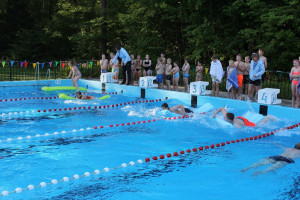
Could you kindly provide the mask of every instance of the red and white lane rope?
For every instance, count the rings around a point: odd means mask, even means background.
[[[42,109],[27,111],[23,112],[23,111],[18,112],[0,113],[0,117],[5,118],[12,118],[20,116],[33,114],[38,113],[48,113],[68,111],[81,110],[99,109],[106,108],[115,108],[125,106],[130,104],[147,103],[153,103],[163,101],[160,99],[156,99],[154,100],[143,100],[127,102],[116,104],[109,105],[95,106],[81,106],[77,107],[61,108]]]
[[[48,100],[57,99],[60,97],[58,96],[52,96],[44,97],[40,96],[42,97],[28,97],[16,98],[12,98],[0,99],[0,102],[4,102],[2,103],[9,102],[19,101],[32,100]],[[108,93],[100,93],[103,94],[110,95],[115,94],[119,94],[116,92],[110,92]],[[75,93],[71,93],[66,95],[70,96],[71,95],[75,95]],[[87,93],[81,93],[84,94],[89,94],[89,92],[85,92]]]
[[[300,123],[297,123],[297,124],[287,127],[275,130],[268,133],[256,136],[249,137],[219,143],[215,144],[211,144],[210,146],[201,146],[201,147],[184,150],[179,151],[179,153],[177,152],[172,153],[174,154],[168,153],[166,155],[162,154],[159,156],[153,156],[152,159],[153,161],[162,160],[166,158],[170,158],[173,156],[183,155],[193,153],[191,152],[196,152],[206,150],[223,147],[223,146],[247,141],[251,141],[261,139],[273,135],[277,132],[283,130],[288,130],[293,129],[300,126]],[[71,180],[74,180],[85,177],[88,177],[92,175],[98,175],[98,174],[121,168],[124,168],[128,166],[133,166],[136,164],[142,164],[143,162],[140,158],[136,163],[132,161],[131,161],[127,164],[128,163],[123,163],[119,166],[111,168],[106,167],[102,170],[101,171],[97,169],[93,172],[86,172],[82,175],[80,175],[76,174],[71,177],[64,177],[60,180],[54,179],[49,183],[45,182],[40,182],[40,184],[36,186],[31,184],[26,187],[28,188],[23,188],[19,187],[17,188],[13,191],[2,191],[1,195],[3,196],[7,196],[10,194],[17,193],[21,193],[22,191],[29,190],[33,190],[36,188],[42,187],[46,187],[48,185],[55,185],[62,182],[67,182]],[[145,157],[145,162],[150,162],[151,159],[148,156],[146,159]]]
[[[63,131],[51,133],[38,134],[34,135],[29,135],[25,137],[21,137],[21,136],[14,138],[8,138],[0,140],[0,143],[15,141],[26,140],[37,138],[52,136],[61,134],[72,133],[80,132],[84,131],[88,131],[92,130],[99,129],[109,128],[126,126],[133,125],[145,124],[146,123],[155,122],[161,120],[160,118],[156,118],[158,119],[147,120],[143,120],[134,122],[130,122],[117,124],[104,125],[98,126],[94,126],[93,128],[89,127],[86,128],[74,129],[71,131]],[[183,116],[164,118],[162,118],[166,120],[170,120],[183,119],[193,117],[193,115],[185,115],[187,116]],[[202,114],[206,114],[204,113],[199,113]]]

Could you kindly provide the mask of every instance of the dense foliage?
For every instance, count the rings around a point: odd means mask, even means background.
[[[102,52],[108,53],[113,50],[113,45],[119,42],[131,53],[144,55],[149,54],[155,60],[163,50],[167,56],[182,62],[185,56],[194,62],[199,59],[204,63],[209,63],[212,54],[217,53],[226,66],[228,59],[234,59],[236,54],[240,53],[244,56],[263,48],[268,59],[270,69],[276,69],[288,71],[292,64],[291,60],[300,56],[300,17],[299,0],[205,0],[115,0],[111,1],[101,0],[0,0],[0,38],[1,60],[19,60],[79,59],[99,59]]]

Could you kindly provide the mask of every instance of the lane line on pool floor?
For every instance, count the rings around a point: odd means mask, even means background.
[[[82,110],[98,109],[107,108],[119,108],[128,105],[132,104],[145,103],[154,103],[168,100],[155,99],[153,100],[148,100],[130,101],[122,103],[107,105],[100,105],[94,106],[96,105],[83,106],[75,107],[47,109],[41,109],[29,111],[12,112],[6,113],[1,113],[0,115],[2,118],[3,119],[14,119],[22,116],[22,115],[28,115],[38,113],[48,113],[69,111]],[[30,117],[34,117],[36,116],[32,116]],[[16,116],[15,117],[15,118],[12,117]],[[17,116],[20,115],[21,115],[21,116]],[[29,117],[31,116],[26,116]]]
[[[34,188],[45,187],[48,185],[55,185],[61,182],[67,182],[71,180],[75,180],[84,177],[88,177],[92,175],[97,175],[104,172],[108,172],[115,169],[124,168],[128,166],[134,166],[136,163],[141,164],[144,162],[140,159],[135,163],[131,160],[128,164],[124,163],[123,163],[119,166],[111,168],[106,167],[102,170],[96,170],[93,172],[86,172],[82,175],[80,177],[77,173],[70,178],[68,177],[64,177],[60,180],[54,179],[49,183],[45,182],[41,182],[38,186],[35,186],[31,184],[26,187],[28,188],[23,188],[19,187],[17,188],[13,191],[2,191],[1,196],[8,196],[9,194],[20,193],[23,191],[30,190],[34,190]],[[199,152],[205,150],[213,149],[216,147],[222,147],[226,145],[227,144],[232,144],[247,141],[251,141],[264,138],[273,135],[277,132],[283,130],[290,130],[296,128],[300,126],[300,122],[297,124],[283,128],[278,129],[265,134],[260,135],[247,138],[243,138],[225,142],[209,145],[211,146],[199,147]],[[183,155],[188,154],[192,152],[198,152],[197,148],[193,148],[192,150],[188,149],[185,151],[181,150],[179,153],[174,151],[173,156],[177,157],[179,154]],[[165,157],[162,153],[159,157],[153,155],[152,160],[157,162],[158,158],[162,160],[166,158]],[[167,153],[166,156],[167,158],[171,158],[173,154]],[[148,158],[145,158],[145,163],[150,162],[150,158],[146,157]]]
[[[88,131],[98,129],[108,128],[119,127],[127,125],[128,126],[130,125],[143,124],[158,121],[162,119],[168,120],[183,119],[191,117],[193,117],[193,115],[184,115],[186,116],[181,116],[164,118],[160,118],[148,120],[144,120],[133,122],[122,123],[113,125],[114,124],[98,126],[94,126],[93,128],[88,127],[84,129],[85,128],[81,128],[77,130],[75,129],[74,129],[71,131],[62,131],[58,132],[41,134],[37,134],[33,136],[29,135],[25,137],[9,138],[1,140],[0,139],[0,143],[7,142],[24,140],[27,139],[27,140],[35,138],[45,137],[50,136],[62,134],[79,132],[84,131]],[[204,112],[202,113],[198,113],[201,114],[207,114]]]
[[[19,98],[21,97],[15,98],[16,97],[12,98],[0,99],[0,102],[4,102],[2,103],[9,102],[21,101],[28,100],[46,100],[59,99],[59,96],[55,95],[57,96],[40,97],[25,97]],[[104,94],[108,95],[115,94],[119,94],[116,92],[112,92],[108,93],[98,93],[100,94]],[[71,95],[75,95],[75,93],[68,93],[70,94],[65,94],[69,96]],[[81,93],[84,94],[89,94],[89,92],[85,92],[87,93]]]

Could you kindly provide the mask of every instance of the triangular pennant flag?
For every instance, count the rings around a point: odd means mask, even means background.
[[[15,61],[10,61],[11,67],[12,67]]]
[[[57,66],[59,62],[57,61],[55,61],[55,66]]]
[[[5,66],[6,62],[4,60],[2,63],[3,69]]]
[[[97,61],[97,66],[101,65],[100,64],[100,61]]]
[[[49,62],[49,65],[51,69],[52,63],[53,62]]]
[[[65,64],[66,63],[62,63],[62,70],[64,68]]]
[[[42,70],[44,68],[44,64],[46,63],[41,63],[42,67]]]
[[[207,68],[205,68],[205,74],[207,74],[209,69]]]
[[[86,63],[83,63],[84,68],[86,68]]]
[[[24,65],[25,68],[27,68],[28,62],[25,62]]]
[[[93,65],[93,61],[90,62],[91,68]]]
[[[77,64],[78,69],[80,65],[81,64]]]
[[[36,63],[33,63],[33,67],[35,70],[36,64]]]
[[[21,69],[23,67],[24,63],[25,62],[20,62]]]

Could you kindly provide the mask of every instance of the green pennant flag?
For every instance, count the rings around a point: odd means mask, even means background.
[[[90,62],[91,68],[93,66],[93,62],[94,61]]]
[[[6,62],[4,60],[2,63],[3,69],[5,66]]]
[[[59,62],[57,61],[55,61],[55,66],[57,66]]]

